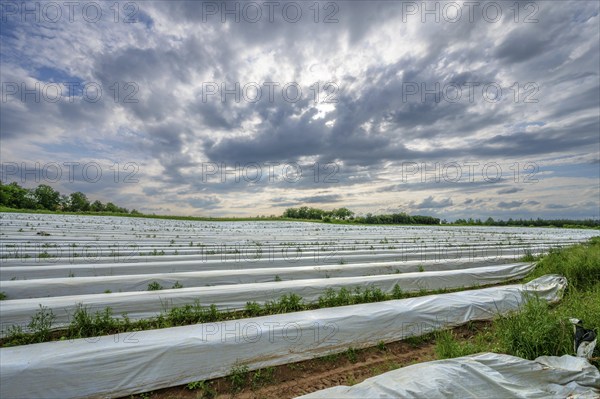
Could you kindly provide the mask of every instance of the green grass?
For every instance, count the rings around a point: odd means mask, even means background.
[[[248,383],[249,375],[249,370],[248,366],[244,365],[234,365],[231,369],[229,374],[227,378],[231,384],[232,390],[235,393],[240,391],[245,388]]]
[[[386,294],[381,289],[368,287],[362,290],[358,286],[352,291],[342,287],[338,292],[333,289],[327,289],[324,294],[319,298],[317,303],[319,308],[330,307],[345,306],[355,304],[376,302],[395,299],[400,299],[408,296],[409,295],[404,295],[398,285],[395,285],[391,294]]]
[[[537,258],[539,257],[534,256],[530,250],[527,250],[524,256],[519,259],[519,261],[524,262],[533,262],[539,259]]]
[[[436,355],[438,359],[444,359],[464,356],[470,354],[479,352],[484,350],[483,345],[480,346],[468,341],[464,342],[459,341],[452,330],[444,330],[435,333],[435,340],[436,344],[435,349]]]
[[[526,280],[528,281],[546,274],[560,274],[568,278],[568,287],[561,302],[553,306],[534,296],[528,297],[519,311],[496,317],[490,328],[479,332],[469,340],[459,340],[449,331],[436,332],[436,353],[439,358],[457,357],[484,351],[509,354],[532,360],[543,355],[560,356],[566,354],[573,354],[573,330],[569,318],[573,317],[583,320],[585,327],[600,330],[600,238],[595,237],[586,243],[554,250],[540,260],[535,270]],[[600,356],[600,347],[596,346],[594,357]]]
[[[267,367],[267,368],[256,370],[252,376],[251,381],[253,389],[257,389],[265,385],[272,383],[274,381],[275,367]]]
[[[21,326],[10,326],[7,330],[7,335],[10,336],[12,341],[17,345],[45,342],[51,339],[51,332],[50,332],[55,316],[51,310],[41,305],[39,311],[32,317],[28,327],[31,332],[29,333],[24,333]]]
[[[529,297],[520,310],[498,318],[494,323],[494,334],[499,346],[506,353],[531,360],[543,355],[552,355],[557,356],[569,353],[572,345],[572,328],[567,319],[562,319],[552,312],[547,302],[537,297]]]
[[[345,353],[348,360],[352,363],[356,363],[357,361],[357,351],[355,348],[351,347],[349,347],[347,351]]]
[[[553,249],[539,261],[533,273],[529,276],[527,280],[531,280],[546,274],[559,274],[567,278],[569,284],[569,288],[584,289],[596,284],[600,281],[600,237],[595,237],[585,243],[576,245],[566,248]]]
[[[196,391],[197,396],[195,397],[205,399],[203,398],[210,399],[216,397],[217,393],[216,391],[210,382],[202,381],[197,381],[186,384],[188,390]]]
[[[154,281],[150,283],[149,282],[147,289],[149,291],[153,291],[162,290],[163,288],[158,282]]]

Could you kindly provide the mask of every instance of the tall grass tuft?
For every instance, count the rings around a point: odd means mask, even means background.
[[[546,355],[552,355],[559,356],[566,353],[570,353],[572,344],[572,329],[567,320],[561,320],[555,313],[550,311],[550,307],[546,301],[535,296],[529,296],[518,313],[514,312],[500,317],[494,323],[496,337],[501,348],[508,354],[532,360],[539,356]]]
[[[600,281],[600,237],[594,237],[589,242],[575,245],[569,248],[551,249],[548,255],[542,258],[538,263],[534,271],[530,277],[532,279],[548,274],[559,274],[567,278],[569,284],[569,288],[584,289],[591,287]]]
[[[463,342],[459,341],[451,330],[443,330],[435,333],[435,342],[436,344],[435,349],[436,355],[438,359],[444,359],[464,356],[481,351],[481,348],[470,342]]]

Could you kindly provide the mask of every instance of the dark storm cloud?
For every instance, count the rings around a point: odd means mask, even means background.
[[[513,63],[523,62],[540,54],[547,50],[551,42],[551,38],[546,35],[540,35],[541,32],[537,32],[536,30],[526,31],[515,30],[509,34],[499,46],[495,49],[495,56],[506,61]]]
[[[378,189],[378,192],[392,192],[421,191],[432,190],[448,192],[474,193],[492,189],[496,189],[500,187],[509,187],[505,178],[484,180],[478,175],[476,180],[470,180],[471,177],[466,176],[459,181],[453,181],[439,177],[442,175],[439,168],[437,173],[432,173],[428,176],[417,173],[415,177],[422,177],[416,181],[407,181],[403,183],[386,186]],[[409,166],[405,166],[405,173],[408,177],[412,175],[407,172]]]
[[[479,155],[483,157],[501,156],[505,154],[526,156],[555,153],[570,150],[574,150],[585,147],[598,147],[598,137],[597,133],[600,128],[600,121],[595,117],[583,118],[567,127],[561,128],[548,128],[544,127],[536,132],[519,132],[512,134],[507,134],[497,135],[489,139],[479,140],[477,147],[474,151]]]
[[[507,209],[518,208],[524,205],[540,205],[540,203],[541,202],[533,200],[525,201],[520,200],[522,201],[513,201],[507,202],[501,201],[496,205],[500,208]]]
[[[453,205],[453,200],[452,202],[451,198],[447,198],[439,200],[435,200],[432,196],[430,196],[426,198],[421,202],[415,205],[416,208],[421,209],[422,209],[445,208]]]
[[[547,204],[546,207],[548,209],[565,209],[570,207],[569,205],[555,204]]]
[[[301,203],[299,202],[288,198],[278,197],[273,197],[275,198],[271,198],[271,202],[276,205],[279,206],[293,207],[298,205]]]
[[[497,194],[509,194],[516,193],[524,190],[523,189],[523,188],[514,187],[511,187],[503,189],[497,191]]]
[[[203,209],[213,209],[218,208],[221,201],[214,196],[209,196],[207,197],[200,197],[192,198],[185,201],[194,208]]]
[[[524,201],[514,201],[506,202],[502,201],[497,204],[497,206],[500,208],[509,209],[513,208],[517,208],[523,205]]]
[[[301,201],[307,203],[325,203],[338,202],[342,199],[341,195],[334,194],[330,194],[328,195],[322,195],[312,196],[301,198]]]

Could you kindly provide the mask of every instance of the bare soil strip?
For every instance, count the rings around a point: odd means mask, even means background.
[[[203,389],[191,390],[185,385],[158,390],[150,393],[132,396],[136,398],[169,399],[216,398],[262,399],[269,398],[285,399],[292,398],[315,391],[339,385],[354,385],[368,378],[402,367],[417,363],[435,360],[435,340],[430,336],[426,338],[417,338],[385,344],[385,348],[376,346],[355,351],[355,357],[347,353],[343,353],[291,364],[274,367],[273,377],[259,385],[251,383],[254,372],[250,372],[244,388],[234,393],[234,389],[228,377],[220,378],[208,381],[216,396],[207,396]],[[486,322],[475,322],[454,329],[457,338],[468,339],[491,323]]]

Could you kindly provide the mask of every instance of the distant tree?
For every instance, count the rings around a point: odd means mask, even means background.
[[[298,218],[303,219],[307,219],[308,217],[308,207],[304,206],[298,209]]]
[[[337,209],[336,209],[334,213],[334,216],[339,219],[346,220],[344,219],[349,218],[354,215],[354,212],[353,212],[348,209],[344,207],[341,208]]]
[[[7,186],[0,181],[0,206],[9,206],[8,204],[11,200],[9,189]]]
[[[90,207],[90,203],[85,194],[81,192],[75,192],[70,194],[70,199],[69,210],[74,212],[89,211]]]
[[[105,207],[105,211],[114,213],[118,213],[119,209],[116,205],[111,202],[108,202]]]
[[[296,208],[289,208],[285,210],[283,214],[283,217],[288,218],[296,218],[298,217],[298,213]]]
[[[60,198],[59,208],[65,211],[69,209],[70,205],[70,196],[65,195],[61,195]]]
[[[102,202],[98,200],[95,200],[90,206],[90,210],[94,212],[101,212],[105,210],[105,207],[103,203],[102,205]]]
[[[33,192],[34,197],[37,203],[41,208],[54,211],[58,209],[60,205],[60,193],[49,186],[45,184],[40,184]]]
[[[316,208],[312,208],[312,207],[308,209],[306,216],[307,219],[317,220],[322,219],[324,212],[323,210]]]
[[[0,205],[18,209],[37,209],[37,203],[31,191],[22,187],[17,182],[12,182],[8,185],[0,183]]]
[[[86,195],[81,192],[75,192],[68,195],[62,195],[51,187],[43,183],[34,189],[28,189],[21,187],[16,181],[9,184],[4,184],[0,180],[0,206],[4,206],[17,209],[45,209],[55,211],[60,210],[64,211],[83,212],[91,210],[97,212],[105,210],[116,213],[129,213],[129,209],[110,203],[104,205],[98,199],[91,204]],[[131,211],[136,214],[140,214],[137,210]]]

